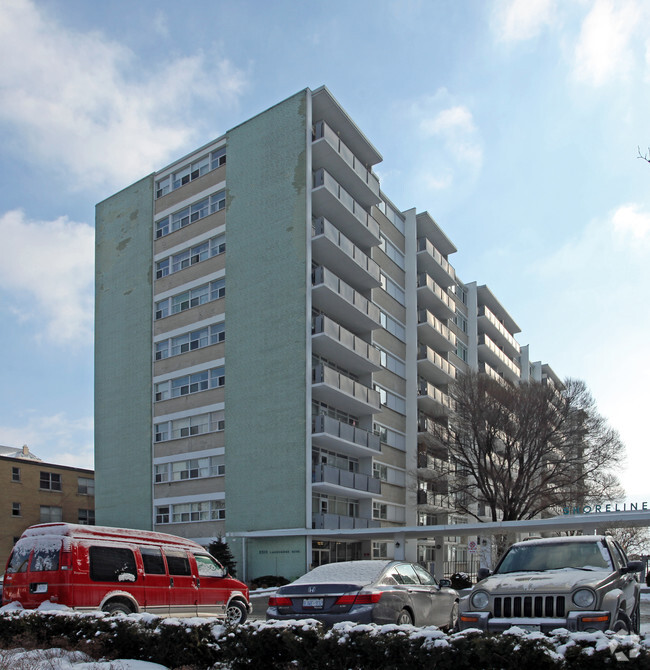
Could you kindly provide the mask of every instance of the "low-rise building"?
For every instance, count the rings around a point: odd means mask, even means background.
[[[2,571],[13,546],[26,528],[34,524],[60,521],[84,524],[95,524],[94,470],[44,462],[29,451],[25,444],[22,448],[0,446],[0,509],[2,513],[2,532],[0,536],[0,571]]]

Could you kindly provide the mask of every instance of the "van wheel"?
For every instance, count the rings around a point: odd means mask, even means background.
[[[109,613],[109,614],[122,613],[126,615],[133,613],[133,609],[123,602],[117,601],[111,601],[106,603],[102,609],[102,611]]]
[[[226,611],[226,625],[233,626],[244,623],[247,618],[247,611],[245,606],[239,601],[230,601]]]

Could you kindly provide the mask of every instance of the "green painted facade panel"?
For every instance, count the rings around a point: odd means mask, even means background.
[[[96,205],[95,351],[95,486],[96,523],[102,525],[150,529],[152,525],[152,424],[151,416],[152,340],[153,176],[149,176]]]
[[[227,172],[226,335],[226,531],[306,527],[307,459],[306,455],[307,315],[307,94],[305,90],[230,131],[227,136],[228,155]],[[273,560],[284,555],[300,561],[304,572],[304,539],[300,542],[288,541],[292,552],[299,544],[301,554],[273,554]],[[251,541],[248,554],[262,560],[266,540]],[[274,551],[280,551],[275,540]]]

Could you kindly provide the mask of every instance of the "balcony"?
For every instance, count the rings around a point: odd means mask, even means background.
[[[497,372],[502,372],[505,379],[515,383],[520,379],[521,373],[519,365],[509,358],[487,335],[483,334],[478,337],[478,349],[480,361],[486,363],[494,368]]]
[[[418,386],[418,408],[430,415],[434,417],[441,417],[448,416],[454,411],[454,403],[451,397],[425,380],[420,379]]]
[[[435,384],[448,384],[455,381],[457,372],[455,367],[451,364],[439,354],[421,342],[418,346],[418,361],[417,359],[418,374],[424,377],[429,381]]]
[[[325,315],[319,315],[312,318],[312,352],[324,358],[336,361],[341,367],[355,374],[363,374],[381,370],[379,350],[375,347],[341,326]]]
[[[418,305],[429,310],[434,314],[443,319],[450,319],[454,317],[456,312],[456,307],[454,299],[425,272],[418,274],[417,281],[417,297]]]
[[[349,455],[357,457],[364,457],[375,455],[381,451],[381,444],[379,435],[339,421],[329,416],[319,415],[312,417],[312,444]]]
[[[419,489],[417,492],[417,505],[424,505],[438,509],[446,509],[450,506],[447,503],[447,495],[441,493]]]
[[[479,365],[479,371],[485,374],[501,384],[505,385],[509,384],[494,368],[485,362],[481,362]]]
[[[316,309],[328,313],[340,324],[355,333],[366,332],[380,327],[380,312],[379,308],[325,267],[319,266],[312,271],[312,304]]]
[[[479,332],[488,334],[490,338],[503,347],[506,354],[510,357],[520,356],[521,352],[520,345],[512,335],[487,306],[480,306],[478,310],[478,322]]]
[[[443,351],[456,351],[456,335],[433,314],[429,311],[421,308],[418,312],[418,340],[436,350]]]
[[[436,456],[439,458],[447,458],[448,449],[445,445],[445,441],[449,438],[450,432],[449,428],[423,413],[420,413],[418,417],[418,444],[422,444]]]
[[[365,474],[346,471],[327,464],[319,464],[312,472],[312,482],[314,490],[332,495],[349,495],[353,492],[355,497],[371,497],[380,494],[381,484],[379,480]]]
[[[368,248],[379,244],[379,224],[325,169],[319,169],[313,173],[312,208],[312,215],[317,218],[322,216],[335,223],[336,227],[355,244],[363,248]]]
[[[324,364],[318,364],[312,370],[312,395],[314,399],[344,410],[353,415],[360,415],[378,413],[380,409],[379,393]]]
[[[336,175],[351,196],[363,204],[368,206],[378,203],[380,199],[380,191],[379,180],[362,162],[340,138],[336,132],[325,122],[321,121],[314,124],[312,147],[312,161],[314,168],[324,168],[329,172]]]
[[[312,256],[314,261],[320,265],[335,268],[338,275],[346,282],[359,290],[367,290],[381,286],[379,265],[337,229],[331,222],[321,217],[312,221]]]
[[[312,516],[312,528],[317,529],[352,529],[379,528],[381,524],[379,521],[357,517],[351,517],[333,514],[316,514]]]
[[[456,276],[454,268],[442,255],[436,248],[430,240],[424,237],[420,237],[417,241],[417,266],[419,271],[423,271],[430,275],[438,284],[445,288],[454,284]]]

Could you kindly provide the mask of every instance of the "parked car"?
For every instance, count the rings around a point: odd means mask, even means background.
[[[421,566],[401,561],[375,560],[364,560],[335,563],[319,566],[290,584],[279,588],[274,596],[270,597],[266,615],[267,619],[316,619],[328,624],[344,621],[425,625],[433,625],[451,629],[455,626],[458,608],[458,593],[451,588],[448,580],[438,581]]]
[[[27,609],[37,608],[45,600],[82,611],[101,610],[108,612],[148,612],[163,616],[219,616],[231,624],[243,622],[252,609],[249,600],[249,589],[245,584],[229,576],[221,564],[200,545],[190,540],[159,532],[59,523],[34,525],[25,531],[12,550],[6,567],[2,599],[3,605],[15,601]]]
[[[611,630],[638,633],[640,624],[640,586],[635,574],[644,568],[641,561],[629,561],[620,545],[612,537],[591,535],[528,540],[513,544],[504,555],[493,572],[479,570],[479,581],[468,595],[460,600],[459,629],[478,628],[485,631],[498,632],[515,625],[525,629],[547,632],[560,627],[573,631]]]

